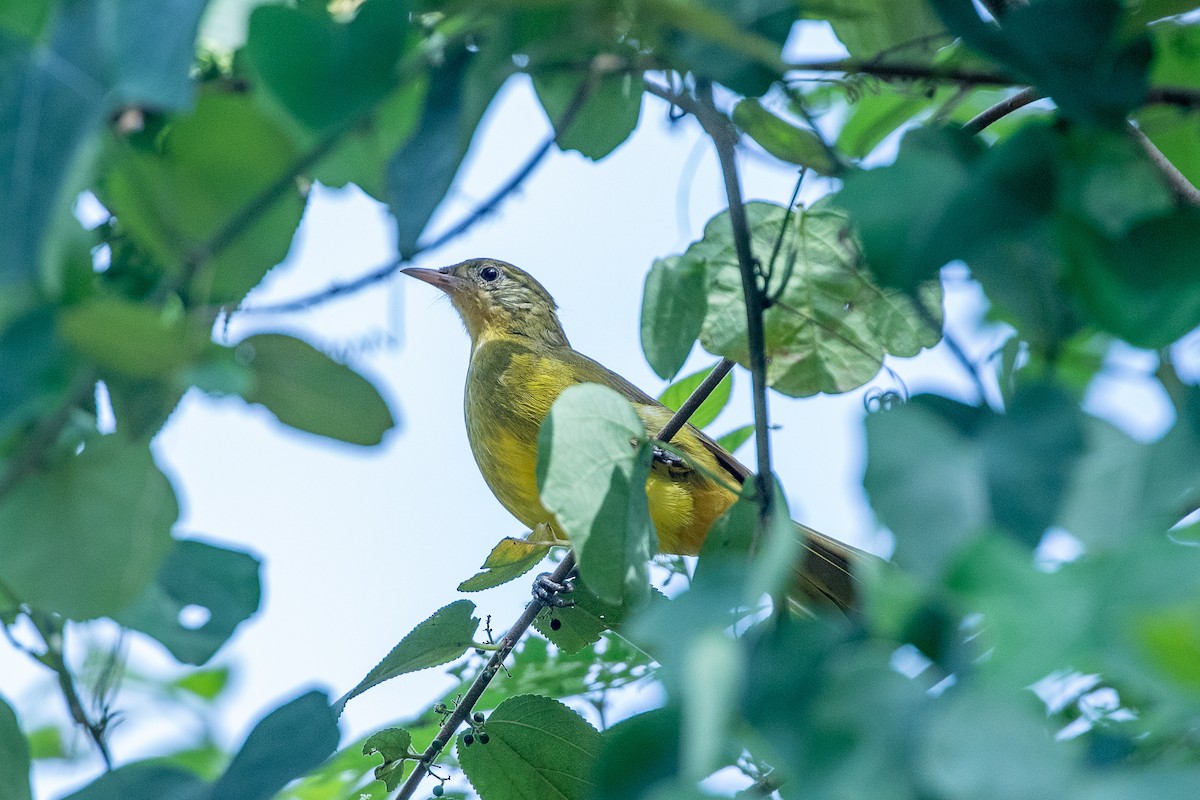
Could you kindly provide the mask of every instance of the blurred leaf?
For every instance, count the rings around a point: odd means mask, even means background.
[[[894,87],[884,84],[875,91],[864,92],[850,102],[849,115],[839,132],[835,145],[839,151],[852,158],[861,158],[872,152],[876,146],[906,123],[937,104],[938,100],[945,100],[945,90],[939,91],[933,98],[908,86]]]
[[[11,707],[4,699],[0,697],[0,800],[31,800],[30,775],[31,760],[29,743],[22,732],[16,715]]]
[[[604,731],[595,776],[594,797],[598,800],[638,800],[650,794],[650,789],[678,773],[680,760],[680,712],[672,708],[660,708],[638,714],[620,722]]]
[[[37,308],[19,317],[0,330],[0,362],[6,366],[0,372],[0,442],[34,418],[47,411],[69,386],[71,359],[57,333],[53,311],[48,308]]]
[[[482,566],[483,571],[460,583],[457,589],[462,592],[476,592],[504,584],[525,574],[545,558],[549,550],[549,545],[529,542],[528,540],[505,537],[491,551]]]
[[[398,249],[401,257],[409,257],[416,251],[417,243],[429,220],[451,186],[479,122],[499,87],[512,71],[511,66],[489,61],[486,53],[473,54],[470,50],[457,47],[444,53],[444,60],[432,71],[424,109],[417,130],[387,165],[386,189],[389,204],[397,223]]]
[[[791,396],[844,392],[859,387],[876,375],[887,352],[911,354],[938,341],[941,332],[928,329],[920,315],[899,294],[882,292],[859,266],[858,254],[844,216],[824,202],[797,211],[790,220],[772,273],[769,293],[779,297],[764,314],[769,385]],[[703,263],[708,277],[708,312],[699,340],[708,351],[748,364],[745,309],[741,279],[726,212],[708,222],[702,239],[689,247],[682,260]],[[786,217],[786,208],[764,203],[748,203],[747,208],[755,254],[761,264],[769,264]],[[891,321],[876,326],[869,321],[880,314]],[[941,310],[926,310],[936,321]]]
[[[812,130],[796,126],[765,109],[759,101],[752,99],[742,99],[735,107],[732,117],[734,124],[772,155],[783,161],[802,166],[822,175],[833,175],[838,168],[818,135]]]
[[[542,502],[555,517],[577,552],[581,576],[600,598],[614,604],[645,596],[648,586],[648,562],[656,547],[655,532],[650,518],[645,485],[649,475],[651,455],[644,425],[627,400],[614,390],[592,383],[568,387],[556,400],[539,431],[537,477]]]
[[[191,299],[217,304],[238,303],[272,268],[286,257],[305,205],[299,189],[291,185],[263,209],[262,194],[293,170],[298,156],[290,140],[247,95],[209,93],[202,96],[194,112],[171,125],[160,138],[155,153],[126,147],[119,155],[107,179],[104,200],[126,230],[168,272],[181,276],[193,274],[187,288]],[[253,217],[243,230],[216,253],[209,250],[213,242],[233,220],[246,215]]]
[[[80,790],[67,796],[64,800],[132,800],[136,798],[153,798],[157,800],[192,800],[207,797],[207,786],[191,771],[150,761],[128,764],[106,773]]]
[[[971,797],[976,800],[1043,800],[1048,797],[1065,797],[1079,779],[1068,758],[1067,745],[1054,741],[1040,709],[1036,708],[1032,694],[1020,699],[965,691],[949,693],[930,721],[930,729],[917,765],[921,781],[943,797]]]
[[[206,663],[232,635],[236,628],[258,610],[261,590],[258,559],[247,553],[212,545],[196,540],[177,540],[159,570],[157,578],[133,604],[115,616],[119,623],[147,634],[163,644],[179,662],[196,665]],[[208,617],[200,625],[190,624],[185,616],[188,611],[207,611]]]
[[[782,76],[783,66],[781,51],[797,17],[796,4],[787,0],[767,0],[763,2],[729,4],[713,0],[703,0],[696,3],[678,4],[672,7],[664,23],[676,29],[672,44],[674,58],[699,77],[710,79],[746,96],[761,96]]]
[[[721,380],[710,394],[699,406],[687,422],[697,428],[704,428],[710,424],[728,404],[731,394],[733,376],[731,372]],[[668,386],[658,398],[661,403],[673,411],[678,411],[683,404],[716,367],[703,369],[682,378]]]
[[[1004,24],[999,27],[981,18],[974,5],[957,0],[930,0],[931,4],[949,30],[977,51],[987,55],[1034,83],[1043,93],[1052,97],[1063,115],[1084,122],[1113,125],[1122,124],[1127,113],[1144,102],[1147,86],[1147,70],[1153,52],[1145,32],[1126,37],[1120,31],[1122,8],[1118,0],[1048,0],[1014,7],[1004,15]]]
[[[677,256],[655,260],[646,278],[641,315],[641,343],[648,362],[660,377],[669,381],[676,374],[686,360],[700,332],[707,308],[704,264],[695,261],[687,262]]]
[[[1058,386],[1047,381],[1019,388],[1005,414],[996,418],[988,427],[982,438],[983,456],[987,472],[989,497],[995,520],[1019,540],[1033,548],[1040,541],[1046,529],[1055,520],[1076,462],[1084,451],[1084,431],[1082,414],[1076,401]]]
[[[707,631],[690,640],[688,650],[683,656],[684,672],[680,739],[683,776],[699,781],[723,765],[732,723],[744,688],[743,655],[735,641],[722,632]]]
[[[428,85],[428,76],[422,73],[402,85],[376,104],[373,113],[365,120],[342,136],[338,145],[313,168],[313,178],[330,187],[341,187],[352,182],[381,202],[386,202],[386,178],[387,166],[393,156],[413,135],[419,122]]]
[[[303,775],[325,761],[336,749],[340,735],[335,714],[323,692],[311,691],[271,711],[252,730],[222,777],[213,785],[209,800],[268,800],[292,780]]]
[[[591,160],[601,160],[627,140],[636,128],[639,119],[642,96],[641,73],[623,73],[594,76],[576,71],[538,71],[533,74],[533,85],[538,98],[556,132],[557,145],[563,150],[575,150]],[[584,102],[568,125],[561,124],[582,86],[589,81],[595,82]]]
[[[248,366],[253,378],[253,388],[244,395],[247,402],[262,404],[283,423],[300,430],[354,444],[369,446],[379,444],[385,433],[396,425],[386,402],[371,383],[348,366],[341,364],[301,340],[279,334],[258,334],[245,339],[236,346],[237,359]]]
[[[1200,113],[1194,108],[1183,108],[1171,106],[1147,106],[1138,109],[1133,116],[1140,130],[1147,135],[1159,150],[1194,184],[1200,183]],[[1197,76],[1200,65],[1200,25],[1164,21],[1148,28],[1153,39],[1155,56],[1151,71],[1151,84],[1164,85],[1200,87],[1200,80]],[[1159,6],[1164,4],[1148,2],[1141,6]]]
[[[27,737],[30,757],[34,760],[47,759],[67,759],[71,756],[64,741],[62,729],[55,725],[46,725],[28,732]],[[12,785],[11,782],[5,781],[5,786]]]
[[[467,746],[462,735],[458,737],[457,754],[464,772],[483,800],[498,800],[502,798],[538,796],[580,800],[587,796],[591,783],[591,775],[601,744],[601,735],[578,714],[553,699],[532,695],[523,695],[506,700],[489,715],[484,726],[490,740],[486,744],[476,738],[474,745]]]
[[[226,666],[195,670],[174,681],[172,685],[206,701],[212,701],[218,698],[228,686],[231,672],[230,668]]]
[[[473,637],[481,620],[472,615],[476,605],[464,599],[445,605],[407,634],[362,681],[333,705],[335,712],[340,715],[347,701],[375,686],[400,675],[440,665],[456,659],[474,644]]]
[[[314,130],[346,125],[381,100],[396,86],[398,62],[409,44],[408,4],[402,0],[371,0],[362,4],[350,22],[339,22],[326,12],[262,5],[251,14],[246,52],[267,87],[293,116]]]
[[[59,245],[75,194],[88,180],[98,148],[94,147],[108,114],[123,105],[178,110],[191,103],[193,89],[190,74],[196,31],[205,0],[81,0],[56,5],[49,28],[34,42],[9,29],[0,31],[0,59],[4,64],[0,86],[0,162],[0,284],[6,285],[35,274],[47,251]],[[46,16],[45,3],[11,3],[10,8],[26,7],[18,18],[6,12],[6,19],[24,34],[32,34]]]
[[[881,284],[913,294],[921,283],[935,276],[938,270],[954,256],[942,233],[945,217],[953,213],[956,196],[969,185],[972,165],[983,155],[978,141],[956,129],[918,128],[904,135],[896,161],[887,167],[847,174],[842,191],[837,194],[833,202],[846,209],[862,242],[866,262]]]
[[[728,452],[733,453],[754,435],[755,429],[754,424],[749,424],[735,429],[724,435],[717,438],[717,443]]]
[[[51,0],[28,0],[24,2],[6,2],[0,6],[0,28],[6,33],[29,39],[36,39],[50,16]]]
[[[987,420],[986,411],[938,397],[920,394],[901,407],[868,416],[866,423],[868,457],[864,485],[879,519],[896,535],[895,563],[928,578],[937,578],[950,556],[987,524],[990,514],[987,486],[983,474],[983,454],[980,446],[967,437]]]
[[[89,440],[81,453],[20,479],[0,503],[0,551],[6,554],[0,565],[0,579],[23,603],[79,621],[119,613],[142,593],[171,547],[170,532],[179,512],[172,486],[156,465],[147,446],[112,435]]]
[[[581,581],[577,580],[568,598],[574,604],[563,608],[545,607],[535,618],[534,627],[565,653],[570,654],[578,652],[599,640],[603,632],[619,624],[627,615],[628,609],[620,604],[607,602],[596,595]]]
[[[98,298],[66,309],[61,312],[59,325],[62,338],[78,352],[101,366],[134,378],[153,378],[167,375],[198,355],[210,341],[210,327],[187,317],[181,307],[169,305],[161,308],[113,298]]]
[[[1135,346],[1147,348],[1164,348],[1200,325],[1200,274],[1194,269],[1194,254],[1200,246],[1200,209],[1184,205],[1171,214],[1137,225],[1116,242],[1078,237],[1076,243],[1081,255],[1076,262],[1077,273],[1075,280],[1088,307],[1099,323]]]
[[[951,38],[925,0],[900,0],[883,4],[865,0],[815,0],[804,5],[804,15],[828,20],[835,34],[852,57],[886,62],[889,57],[904,63],[918,63],[927,60],[938,44],[944,44]]]

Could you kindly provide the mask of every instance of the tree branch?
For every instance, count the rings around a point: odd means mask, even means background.
[[[1178,198],[1192,205],[1200,205],[1200,191],[1158,148],[1143,131],[1131,122],[1129,128],[1132,136],[1147,154],[1151,160],[1159,169]]]
[[[1041,98],[1042,94],[1032,87],[1026,87],[983,111],[964,124],[961,128],[966,132],[973,135],[979,133],[1003,117]]]
[[[668,442],[674,437],[716,387],[735,366],[735,362],[729,359],[722,359],[680,407],[678,411],[658,433],[654,438],[660,441]]]

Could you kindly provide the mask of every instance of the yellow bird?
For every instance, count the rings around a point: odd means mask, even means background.
[[[437,270],[409,268],[402,272],[445,291],[460,316],[473,343],[465,390],[465,413],[469,442],[485,481],[505,508],[530,529],[544,526],[565,542],[554,517],[540,502],[536,476],[538,431],[555,400],[567,387],[592,382],[615,390],[628,399],[646,427],[648,436],[658,433],[674,413],[614,372],[572,349],[559,321],[553,297],[528,273],[510,264],[492,259],[475,259]],[[752,474],[727,451],[695,427],[687,424],[672,440],[672,446],[685,455],[687,462],[655,463],[646,485],[649,507],[662,553],[697,555],[713,522],[738,499],[731,487],[741,484]],[[799,525],[807,553],[798,570],[798,588],[809,601],[850,610],[857,601],[851,562],[859,552]],[[728,476],[728,484],[709,476]]]

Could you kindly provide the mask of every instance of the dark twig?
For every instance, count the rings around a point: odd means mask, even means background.
[[[1042,94],[1032,87],[1027,87],[982,111],[963,125],[963,130],[970,134],[977,134],[995,122],[1018,109],[1027,105],[1041,98]]]
[[[735,361],[724,359],[717,364],[696,389],[680,407],[678,411],[658,433],[654,438],[660,441],[668,442],[673,438],[704,401],[732,369],[735,365]]]
[[[466,693],[456,706],[439,730],[434,740],[426,750],[396,796],[396,800],[404,800],[411,797],[442,749],[449,743],[459,727],[465,721],[492,680],[501,669],[505,660],[545,606],[543,602],[535,598],[526,607],[522,614],[500,641],[482,671],[478,674]],[[561,583],[566,579],[575,565],[574,552],[569,551],[551,575],[550,580]]]
[[[473,710],[475,704],[503,666],[504,661],[527,631],[546,604],[535,597],[526,607],[522,614],[499,642],[498,647],[439,730],[434,740],[423,754],[397,795],[396,800],[405,800],[411,797],[419,784],[428,773],[431,765]],[[723,360],[690,396],[657,435],[656,439],[667,443],[677,433],[733,366],[733,361]],[[575,567],[576,560],[573,551],[569,551],[550,576],[550,582],[563,583]]]

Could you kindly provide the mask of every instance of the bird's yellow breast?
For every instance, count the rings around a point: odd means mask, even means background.
[[[549,525],[556,535],[565,538],[552,515],[540,502],[536,478],[538,429],[560,393],[571,385],[587,382],[601,383],[622,392],[630,399],[652,435],[672,416],[669,410],[646,398],[608,370],[567,348],[532,347],[513,337],[488,338],[476,343],[468,373],[465,395],[465,412],[469,441],[483,477],[505,508],[527,526]],[[722,469],[690,428],[686,428],[672,440],[694,468],[683,478],[673,477],[664,470],[653,470],[646,486],[650,512],[659,537],[660,551],[674,553],[697,554],[711,524],[737,498],[731,489],[705,475],[719,475]]]

